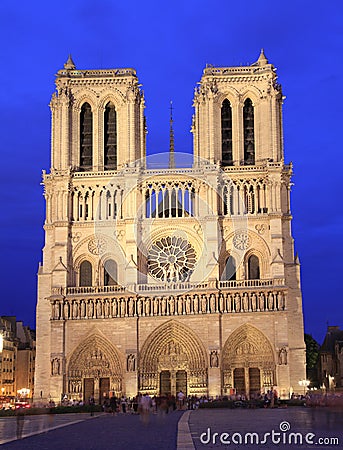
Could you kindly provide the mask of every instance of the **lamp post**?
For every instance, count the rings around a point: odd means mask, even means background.
[[[299,385],[303,387],[304,389],[304,396],[306,395],[306,391],[310,383],[310,381],[305,379],[299,381]]]

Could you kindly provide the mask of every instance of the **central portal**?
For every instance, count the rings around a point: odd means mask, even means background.
[[[172,395],[176,396],[179,391],[182,391],[187,397],[187,372],[184,370],[173,371],[166,370],[160,371],[160,395]]]

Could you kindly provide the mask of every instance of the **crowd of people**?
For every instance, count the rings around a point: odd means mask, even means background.
[[[104,397],[103,406],[104,411],[112,414],[123,413],[144,414],[146,413],[167,414],[177,409],[179,410],[190,409],[195,409],[199,407],[200,401],[196,396],[192,396],[186,397],[184,393],[181,390],[176,396],[170,395],[151,396],[147,394],[140,394],[132,398],[128,398],[124,396],[118,398],[114,396],[110,397]]]

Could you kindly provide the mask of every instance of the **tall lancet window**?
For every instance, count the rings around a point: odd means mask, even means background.
[[[106,106],[104,116],[104,170],[115,170],[117,167],[117,119],[115,107],[110,101]]]
[[[232,146],[232,110],[230,102],[228,99],[225,99],[222,104],[221,111],[221,122],[222,144],[222,166],[228,166],[233,164]]]
[[[92,266],[90,262],[86,260],[82,262],[80,266],[79,279],[79,286],[92,286]]]
[[[244,137],[244,164],[251,165],[255,165],[255,149],[254,126],[254,108],[251,99],[248,98],[244,103],[243,112]]]
[[[80,170],[92,170],[93,160],[93,140],[92,136],[93,132],[93,119],[91,107],[88,103],[84,103],[81,109],[80,120]]]

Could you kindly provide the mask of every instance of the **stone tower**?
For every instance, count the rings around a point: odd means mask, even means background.
[[[251,397],[275,386],[284,398],[300,388],[298,382],[305,378],[305,353],[299,263],[294,254],[291,232],[290,193],[291,166],[284,163],[282,127],[282,92],[274,70],[262,51],[258,61],[250,66],[220,68],[207,66],[194,96],[195,113],[193,118],[194,160],[192,168],[176,168],[173,161],[163,169],[148,166],[145,155],[145,134],[144,99],[134,69],[77,70],[71,57],[57,75],[55,92],[51,100],[52,120],[52,168],[43,175],[46,202],[45,243],[38,279],[36,380],[35,389],[36,401],[60,400],[61,396],[86,400],[93,394],[98,402],[107,396],[145,392],[152,394],[176,393],[180,389],[190,395],[224,395],[240,391]]]

